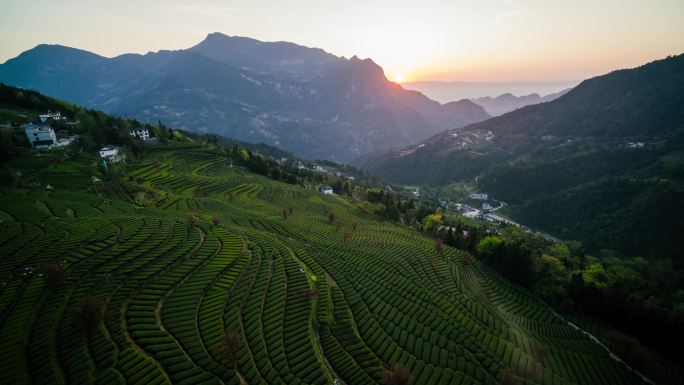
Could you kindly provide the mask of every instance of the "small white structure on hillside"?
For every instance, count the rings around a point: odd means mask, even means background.
[[[492,210],[493,208],[493,207],[490,203],[486,203],[486,202],[482,204],[482,209],[485,210]]]
[[[110,161],[111,163],[115,163],[119,161],[120,160],[119,151],[118,147],[114,145],[108,145],[100,149],[99,153],[101,158]]]
[[[149,130],[146,128],[137,128],[129,130],[129,134],[132,136],[145,141],[148,141],[150,138]]]
[[[61,120],[62,118],[61,113],[59,112],[52,112],[48,110],[47,113],[41,114],[39,116],[41,122],[45,122],[49,119],[57,120]]]
[[[470,194],[469,196],[471,199],[482,200],[487,200],[489,199],[488,194],[484,193],[472,193],[474,194]]]
[[[28,124],[24,126],[25,133],[30,143],[33,148],[52,148],[57,142],[55,131],[51,127],[43,125]]]
[[[334,193],[332,187],[328,186],[323,186],[320,191],[324,194],[328,195],[332,195]]]

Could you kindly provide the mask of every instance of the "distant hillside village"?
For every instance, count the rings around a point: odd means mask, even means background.
[[[79,141],[83,143],[81,122],[69,119],[59,111],[54,112],[49,110],[39,114],[39,120],[34,121],[21,125],[31,148],[38,150],[53,150],[65,147]],[[276,158],[272,156],[266,157],[282,166],[288,165],[303,173],[311,172],[314,174],[323,175],[326,180],[330,177],[330,182],[335,181],[332,185],[319,185],[318,190],[323,194],[329,195],[334,194],[344,194],[351,195],[353,182],[355,177],[346,173],[346,168],[330,162],[321,161],[325,166],[313,162],[296,159],[290,159],[286,157]],[[122,146],[120,141],[114,141],[101,147],[86,146],[91,152],[97,149],[97,153],[106,170],[108,164],[117,163],[126,159],[128,146]],[[144,143],[154,145],[165,141],[153,136],[153,131],[146,127],[135,127],[127,130],[130,137]],[[11,123],[6,126],[11,128]]]
[[[58,111],[56,112],[48,111],[39,115],[40,122],[23,124],[23,128],[30,146],[35,149],[52,149],[66,146],[80,139],[80,134],[71,134],[67,129],[57,130],[53,129],[54,122],[60,122],[65,123],[67,127],[74,127],[78,125],[79,121],[70,121]],[[103,147],[99,150],[99,157],[114,164],[124,158],[117,145],[110,144]],[[129,135],[135,138],[151,144],[158,143],[157,138],[151,137],[149,129],[145,128],[134,128],[129,130]]]

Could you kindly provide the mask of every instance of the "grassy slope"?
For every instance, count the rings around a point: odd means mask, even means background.
[[[329,384],[336,375],[347,384],[377,384],[385,367],[399,361],[412,371],[415,384],[495,383],[504,369],[509,368],[522,380],[552,384],[638,384],[638,377],[609,358],[601,348],[554,316],[545,306],[476,265],[464,265],[453,248],[437,255],[430,239],[402,227],[377,221],[348,200],[273,181],[227,166],[224,158],[204,147],[169,147],[152,152],[137,164],[128,163],[124,178],[156,194],[133,194],[144,207],[134,205],[120,186],[93,184],[90,176],[98,174],[94,159],[72,159],[56,166],[51,158],[24,157],[15,161],[27,189],[1,188],[0,213],[0,367],[10,383],[238,383],[238,378],[217,352],[220,331],[228,327],[243,336],[239,362],[241,374],[249,384]],[[96,331],[86,336],[72,325],[68,311],[78,298],[93,294],[107,303],[107,318]],[[68,284],[49,294],[37,272],[25,269],[54,260],[65,261],[69,268]],[[534,345],[548,346],[548,358],[535,354]],[[313,300],[305,299],[304,291],[316,287],[319,294]],[[187,226],[186,217],[192,213],[200,218],[195,227]],[[293,213],[285,220],[282,211],[292,205]],[[328,221],[327,211],[336,213],[336,224]],[[215,216],[222,218],[217,227],[210,220]],[[56,189],[46,193],[47,183]]]

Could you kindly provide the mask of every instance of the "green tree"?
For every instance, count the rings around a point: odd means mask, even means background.
[[[442,225],[443,221],[443,215],[440,208],[433,214],[427,215],[424,220],[425,225],[428,230],[431,234],[437,234],[437,233]]]
[[[351,196],[352,194],[352,185],[350,181],[348,180],[344,182],[344,190],[347,195]]]
[[[608,275],[604,267],[599,263],[593,263],[586,267],[582,272],[582,277],[585,284],[587,286],[593,287],[597,289],[605,289],[608,285]]]
[[[566,296],[566,286],[568,283],[568,273],[566,268],[560,260],[553,255],[544,254],[535,261],[535,268],[536,282],[534,285],[534,291],[546,300],[553,302],[560,300]]]
[[[476,250],[477,250],[477,255],[487,262],[493,260],[500,255],[503,248],[503,240],[497,236],[487,236],[478,242]]]

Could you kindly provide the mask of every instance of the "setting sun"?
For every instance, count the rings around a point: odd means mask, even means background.
[[[403,74],[398,74],[394,75],[392,80],[397,83],[403,83],[405,80],[405,78]]]

